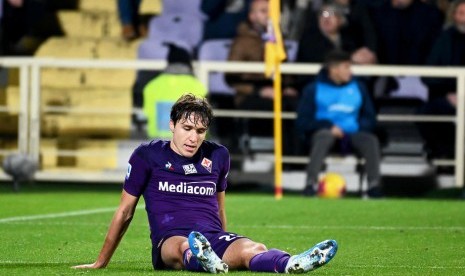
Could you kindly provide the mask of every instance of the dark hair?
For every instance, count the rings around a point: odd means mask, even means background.
[[[178,46],[172,43],[166,43],[169,49],[169,54],[168,52],[167,60],[169,64],[177,63],[181,63],[190,66],[188,67],[192,67],[192,63],[191,65],[192,59],[190,53],[184,48]]]
[[[201,123],[207,128],[209,127],[213,118],[213,114],[211,106],[205,98],[197,97],[191,93],[187,93],[180,97],[172,107],[170,115],[170,118],[175,124],[180,121],[185,121],[189,119],[192,114],[194,114],[194,119],[193,123],[196,124]]]
[[[327,68],[331,66],[339,64],[343,62],[351,62],[351,57],[348,53],[341,50],[332,50],[325,56],[324,63],[324,67]]]

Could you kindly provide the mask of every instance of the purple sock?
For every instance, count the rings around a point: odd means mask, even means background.
[[[269,249],[271,250],[258,254],[252,258],[249,264],[250,270],[256,272],[272,272],[283,273],[290,257],[290,255],[283,251],[275,249]]]
[[[205,271],[201,265],[198,261],[196,257],[196,256],[193,255],[190,249],[186,249],[183,254],[183,261],[185,269],[189,271],[203,272]]]

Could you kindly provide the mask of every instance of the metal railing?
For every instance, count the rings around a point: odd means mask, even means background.
[[[40,148],[41,84],[41,70],[45,68],[86,68],[112,70],[130,69],[139,70],[162,70],[166,65],[166,61],[141,61],[107,60],[60,59],[48,58],[0,58],[0,66],[20,68],[20,109],[18,137],[19,151],[28,153],[38,161]],[[378,121],[405,122],[456,122],[456,132],[455,160],[438,160],[439,164],[454,164],[456,168],[455,173],[456,186],[462,187],[464,183],[465,135],[465,68],[455,67],[384,66],[353,66],[354,75],[377,76],[396,76],[451,77],[457,79],[457,112],[455,116],[432,116],[410,115],[378,115]],[[264,63],[248,62],[225,62],[203,61],[194,63],[195,73],[202,83],[207,85],[210,72],[233,72],[264,73]],[[273,118],[273,112],[226,110],[215,110],[215,115],[221,117],[256,118]],[[316,74],[320,68],[320,64],[304,64],[288,63],[281,66],[282,74]],[[67,111],[82,113],[101,113],[103,109],[78,109],[74,108]],[[41,111],[63,111],[63,107],[57,107],[45,106]],[[294,119],[296,115],[294,112],[282,112],[283,119]],[[110,112],[119,113],[116,111],[106,110]]]

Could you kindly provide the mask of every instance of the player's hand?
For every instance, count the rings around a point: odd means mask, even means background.
[[[366,47],[361,47],[363,48],[360,48],[353,53],[351,57],[352,61],[357,64],[375,64],[377,61],[376,54]]]
[[[451,92],[447,94],[446,97],[450,104],[455,107],[457,106],[457,94],[455,92]]]
[[[272,86],[268,86],[260,89],[259,94],[261,98],[273,99],[274,97],[274,90]]]
[[[97,269],[106,267],[104,265],[97,262],[94,263],[90,264],[86,264],[78,265],[71,267],[74,269]]]
[[[344,134],[343,130],[337,126],[335,125],[333,126],[332,126],[331,130],[331,134],[337,138],[343,138]]]
[[[14,7],[15,7],[19,8],[23,6],[24,2],[24,0],[8,0],[8,1],[10,4],[11,5]]]

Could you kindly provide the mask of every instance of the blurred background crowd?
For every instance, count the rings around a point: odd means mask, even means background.
[[[201,84],[194,78],[192,62],[198,60],[263,61],[268,19],[268,0],[103,0],[99,1],[75,0],[1,0],[0,55],[5,56],[50,56],[83,58],[131,58],[141,60],[168,60],[168,65],[164,71],[138,71],[135,78],[131,80],[131,102],[133,107],[143,108],[145,115],[133,116],[133,124],[137,125],[148,120],[147,133],[148,137],[164,137],[162,125],[156,121],[167,107],[154,108],[152,103],[164,97],[176,99],[182,91],[189,89],[196,94],[208,96],[216,108],[248,110],[272,110],[273,92],[271,81],[260,74],[234,73],[210,75],[210,84]],[[465,66],[465,0],[281,0],[281,27],[287,51],[287,63],[322,63],[330,51],[339,50],[349,53],[352,64],[363,65]],[[358,78],[366,87],[377,113],[404,111],[411,114],[454,115],[457,109],[456,79],[396,76]],[[383,145],[390,139],[421,139],[421,151],[434,158],[454,158],[454,127],[453,123],[433,124],[420,123],[399,130],[398,126],[386,124],[375,131]],[[272,136],[272,124],[270,120],[248,120],[246,125],[234,123],[230,118],[223,118],[214,131],[228,143],[228,139],[240,140],[236,135],[238,128],[252,136]],[[283,81],[283,111],[296,111],[304,88],[315,80],[315,76],[300,76],[285,75]],[[284,144],[285,154],[299,154],[293,137]],[[285,124],[285,133],[294,132],[294,124]],[[184,85],[170,86],[174,81]]]

